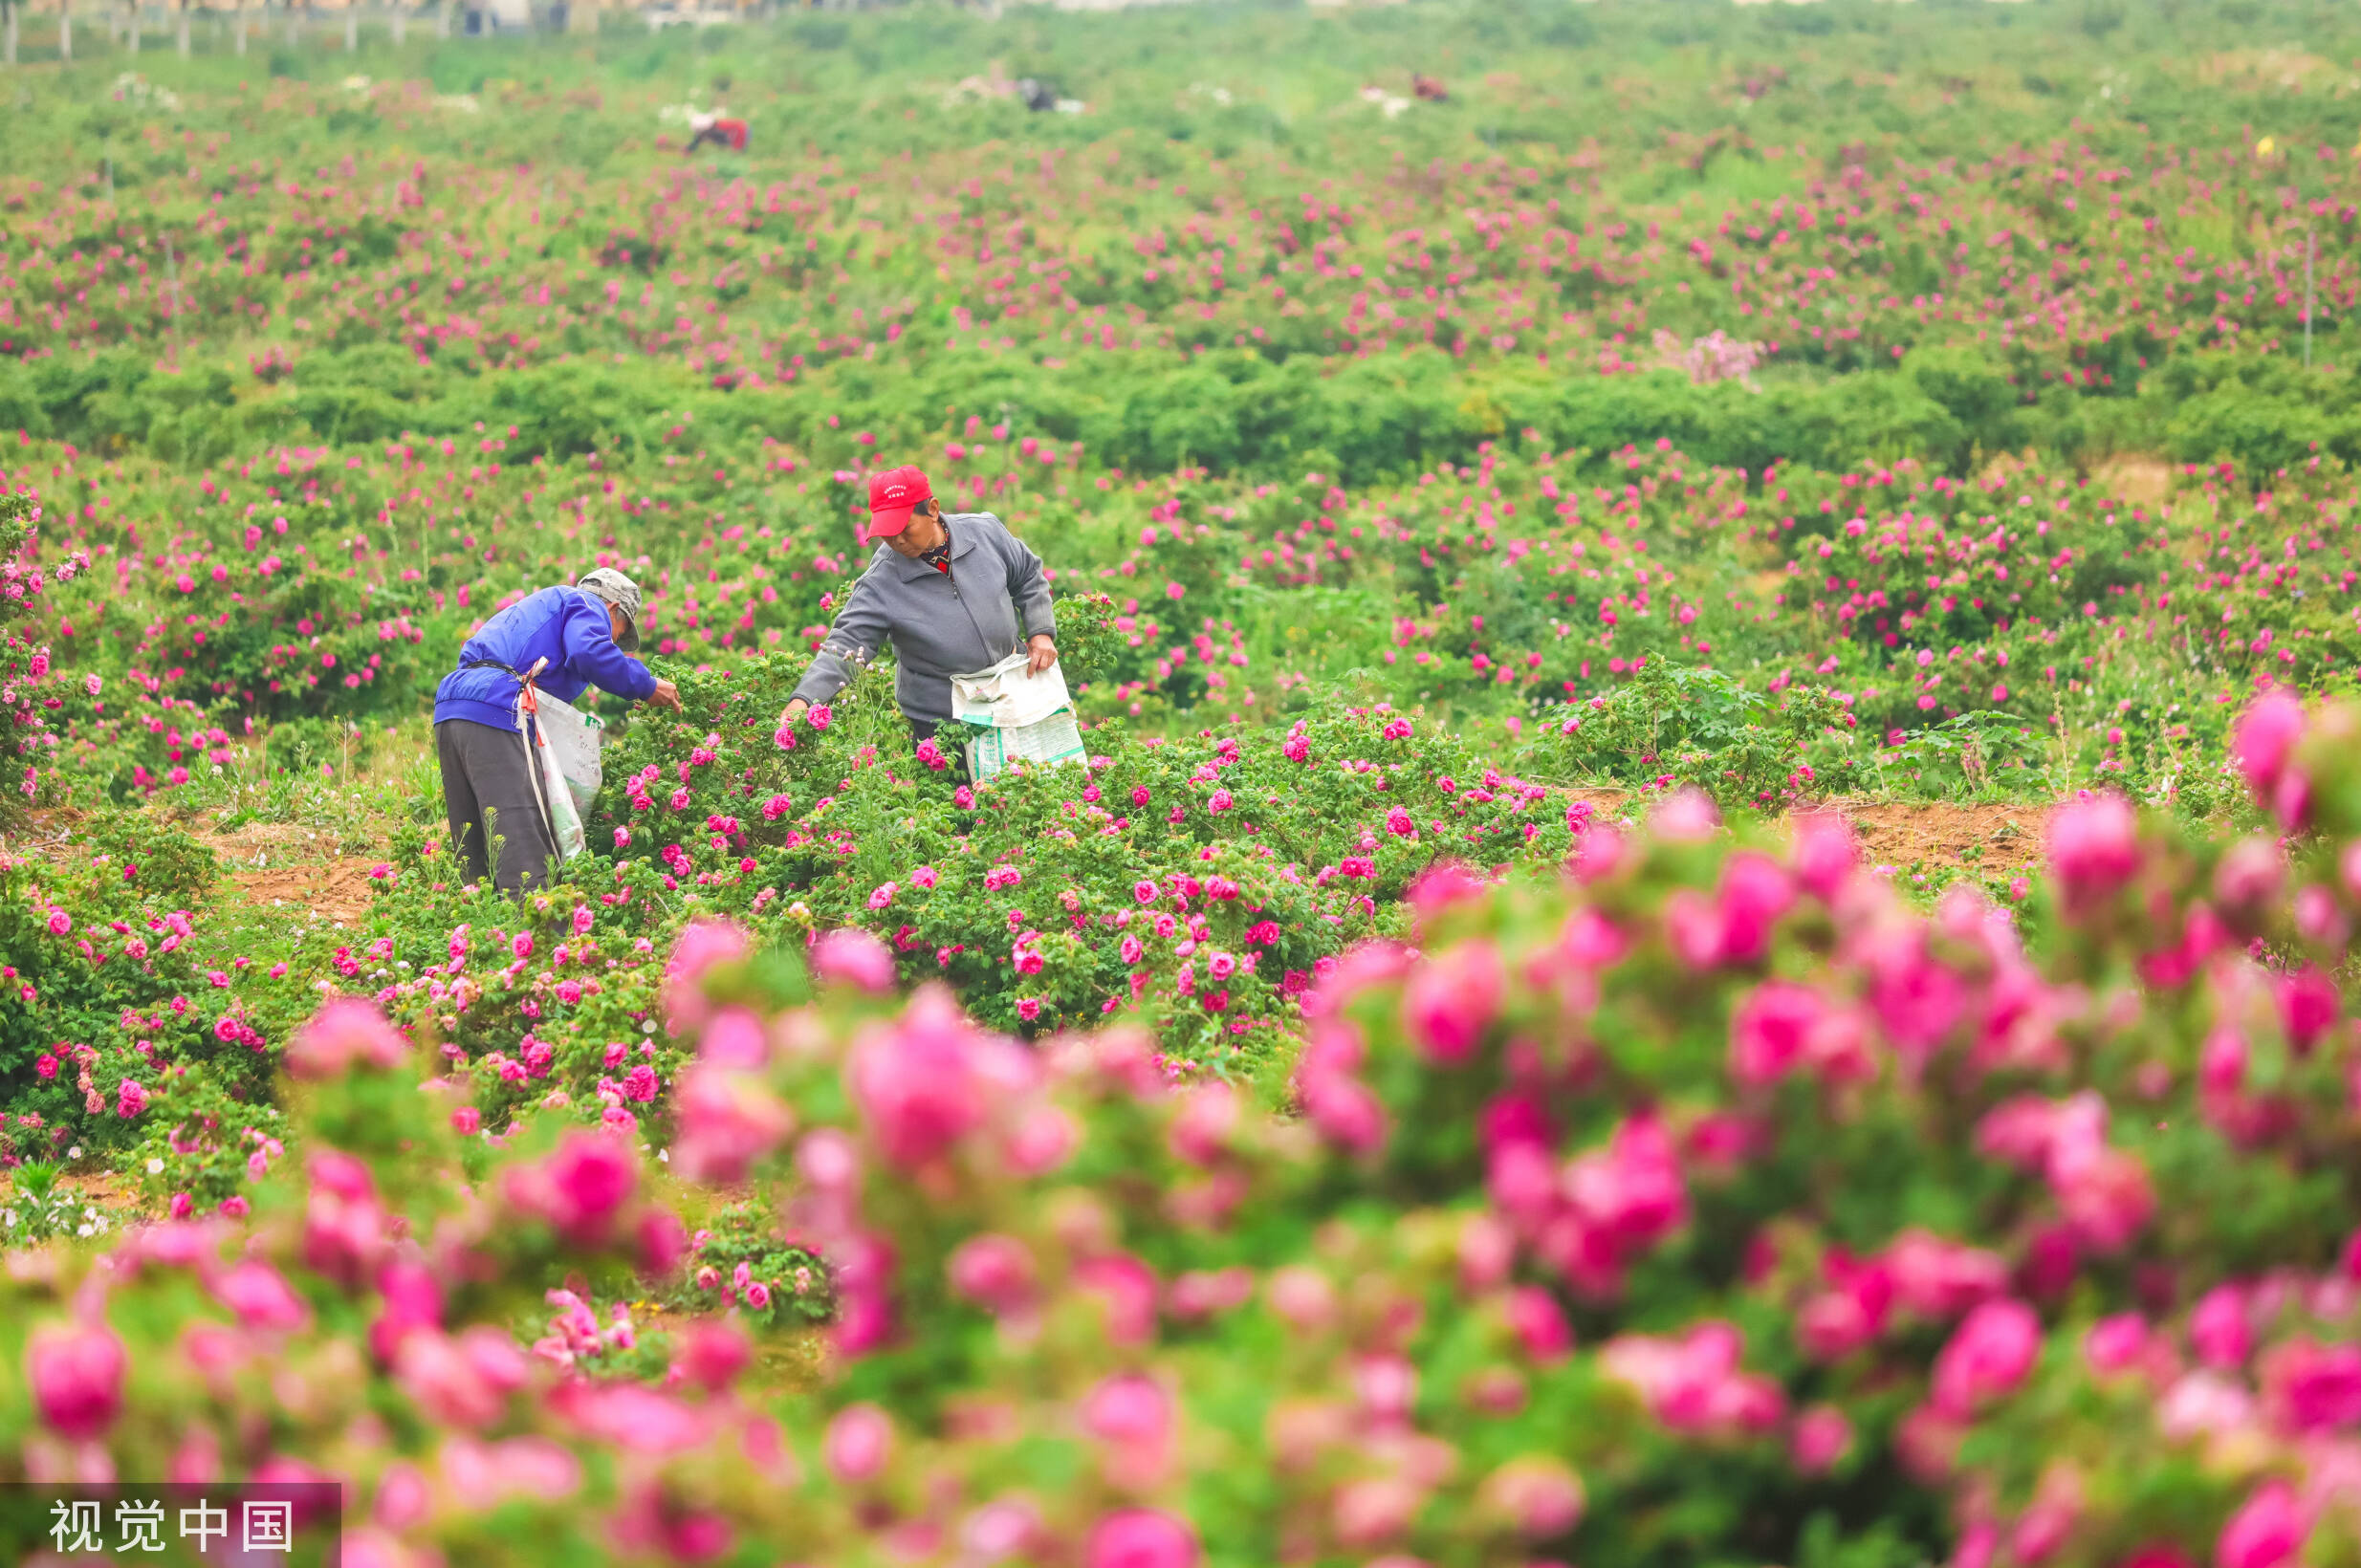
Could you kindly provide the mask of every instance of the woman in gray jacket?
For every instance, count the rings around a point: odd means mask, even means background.
[[[779,718],[789,727],[810,707],[832,699],[891,640],[897,656],[896,697],[920,744],[952,723],[951,676],[986,670],[1025,644],[1030,671],[1039,673],[1058,662],[1051,594],[1039,558],[989,512],[944,514],[924,473],[909,465],[871,478],[868,537],[882,540],[864,574],[839,611],[828,636]],[[954,764],[964,754],[960,747],[942,748]]]

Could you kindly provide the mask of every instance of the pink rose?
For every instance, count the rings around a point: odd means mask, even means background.
[[[842,1410],[829,1425],[823,1442],[823,1461],[832,1477],[842,1484],[857,1485],[871,1481],[883,1472],[891,1456],[894,1433],[890,1418],[875,1405],[858,1404]]]
[[[2069,906],[2087,907],[2131,880],[2140,862],[2136,820],[2131,806],[2120,796],[2108,795],[2067,803],[2054,812],[2049,824],[2049,855]]]
[[[820,980],[849,983],[874,994],[892,990],[896,968],[890,951],[872,934],[855,927],[842,927],[821,936],[811,950],[813,971]],[[889,883],[878,891],[888,892],[893,885]]]
[[[1091,1530],[1083,1545],[1083,1568],[1194,1568],[1202,1557],[1197,1539],[1190,1526],[1165,1513],[1134,1508],[1104,1515]]]
[[[407,1043],[372,1003],[352,998],[339,998],[327,1002],[295,1034],[286,1049],[288,1072],[299,1078],[323,1079],[338,1077],[357,1065],[387,1070],[398,1064],[407,1053]]]
[[[34,1332],[27,1348],[27,1372],[33,1404],[43,1423],[68,1440],[84,1441],[102,1436],[120,1413],[127,1360],[122,1342],[103,1322],[45,1326]]]
[[[2216,1543],[2216,1568],[2279,1568],[2296,1557],[2309,1535],[2310,1523],[2291,1488],[2283,1481],[2267,1482],[2226,1522]]]
[[[1478,938],[1463,942],[1411,969],[1401,1003],[1404,1024],[1425,1056],[1439,1065],[1456,1065],[1470,1058],[1500,1009],[1506,979],[1498,950],[1489,940]]]
[[[2041,1324],[2032,1308],[2012,1298],[1983,1302],[1969,1314],[1936,1358],[1933,1381],[1933,1404],[1942,1414],[1963,1420],[1974,1415],[1978,1406],[2014,1390],[2032,1369],[2041,1346]]]

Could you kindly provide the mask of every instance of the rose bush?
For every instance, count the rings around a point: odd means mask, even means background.
[[[1020,18],[811,16],[732,33],[757,150],[692,167],[646,125],[678,83],[678,33],[552,54],[475,87],[165,63],[179,91],[40,68],[0,190],[0,695],[11,738],[0,897],[0,1149],[18,1233],[90,1230],[0,1270],[0,1447],[9,1475],[343,1476],[357,1562],[919,1560],[1062,1564],[1709,1562],[2324,1568],[2356,1554],[2350,930],[2361,905],[2353,711],[2287,695],[2352,680],[2356,413],[2338,17],[2290,18],[2307,52],[2222,52],[2199,17],[2121,30],[2092,14],[1537,11]],[[1048,562],[1088,762],[963,789],[907,738],[876,670],[783,734],[776,715],[859,570],[866,475],[920,460],[950,507],[997,512]],[[598,563],[641,580],[646,649],[687,711],[617,714],[589,856],[521,904],[458,884],[419,743],[429,684],[486,616]],[[2049,879],[1863,863],[1835,817],[1782,838],[1756,817],[1865,792],[2050,808]],[[325,812],[375,892],[341,923],[251,906],[195,836]],[[1008,41],[1091,110],[1032,118],[972,69]],[[1401,58],[1451,61],[1448,96],[1389,97]],[[914,90],[907,119],[874,114],[881,75]]]
[[[1305,997],[1306,1046],[1279,1093],[1172,1070],[1135,1022],[1020,1045],[970,1020],[936,984],[902,1000],[885,944],[847,930],[782,954],[719,924],[689,926],[660,966],[667,1028],[691,1054],[665,1161],[695,1180],[760,1181],[776,1209],[737,1222],[825,1260],[831,1376],[770,1413],[745,1396],[746,1329],[722,1317],[652,1343],[597,1302],[699,1267],[629,1125],[536,1116],[502,1133],[470,1117],[426,1021],[405,1037],[365,1001],[333,1002],[289,1040],[292,1155],[255,1183],[246,1223],[201,1217],[137,1230],[101,1269],[63,1252],[11,1272],[6,1415],[29,1473],[344,1474],[368,1561],[461,1556],[524,1515],[570,1550],[751,1562],[780,1538],[838,1560],[892,1551],[1108,1562],[1521,1553],[1588,1560],[1833,1550],[2004,1562],[2336,1561],[2352,1534],[2353,1196],[2334,1149],[2350,1117],[2356,1023],[2331,975],[2360,904],[2359,708],[2307,713],[2284,697],[2252,709],[2238,731],[2243,775],[2292,838],[2209,842],[2106,795],[2067,803],[2050,823],[2051,882],[2018,918],[1957,887],[1926,916],[1907,906],[1831,819],[1731,842],[1698,795],[1669,798],[1643,833],[1591,826],[1559,872],[1428,871],[1410,891],[1415,929],[1352,947]],[[555,1271],[580,1284],[536,1306]]]

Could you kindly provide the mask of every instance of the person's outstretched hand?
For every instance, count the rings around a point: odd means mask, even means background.
[[[1049,668],[1058,662],[1058,652],[1051,637],[1045,634],[1035,634],[1028,642],[1029,653],[1027,666],[1029,673],[1038,675]]]
[[[802,698],[793,698],[784,708],[779,718],[779,727],[784,728],[792,725],[805,713],[809,706]]]
[[[657,707],[677,712],[682,709],[682,702],[675,683],[667,679],[658,681],[655,691],[649,700]]]

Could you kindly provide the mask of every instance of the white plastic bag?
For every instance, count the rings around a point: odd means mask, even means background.
[[[541,774],[542,795],[547,804],[553,838],[557,844],[560,862],[569,861],[583,852],[586,846],[585,831],[567,778],[560,771],[555,752],[544,732],[541,744],[535,749]]]
[[[526,710],[520,696],[519,727],[526,731],[551,835],[561,862],[570,861],[587,848],[583,819],[603,777],[600,753],[603,727],[596,715],[588,714],[561,701],[533,688],[530,729],[526,725]]]
[[[1060,669],[1055,663],[1037,675],[1028,670],[1028,651],[1019,649],[985,671],[951,677],[954,720],[973,728],[1014,730],[1037,725],[1060,712],[1071,712],[1071,699]]]
[[[563,780],[578,817],[585,816],[602,782],[603,723],[599,717],[536,690],[536,710],[544,747]]]
[[[1014,762],[1022,761],[1038,766],[1052,766],[1083,759],[1086,753],[1075,716],[1070,711],[1055,715],[1037,724],[1017,729],[977,729],[966,744],[970,777],[980,781],[1004,771]]]
[[[1018,760],[1046,767],[1085,758],[1086,754],[1062,673],[1056,664],[1036,675],[1028,669],[1028,654],[1021,648],[987,670],[951,677],[953,717],[971,731],[965,747],[970,776],[978,781],[990,778]]]

